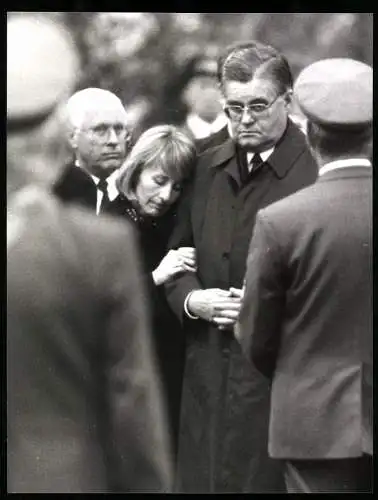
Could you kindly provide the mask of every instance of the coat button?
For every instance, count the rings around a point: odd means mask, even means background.
[[[228,260],[230,256],[230,253],[228,252],[223,252],[222,256],[223,260]]]

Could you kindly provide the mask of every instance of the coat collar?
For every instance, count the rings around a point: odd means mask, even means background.
[[[278,178],[284,178],[294,163],[306,148],[306,140],[304,135],[293,122],[289,118],[286,130],[282,137],[278,142],[271,156],[268,158],[267,163],[272,167]]]
[[[318,178],[317,182],[326,182],[331,180],[351,178],[372,178],[372,167],[365,167],[355,166],[357,167],[352,167],[336,169],[331,171],[327,172]]]
[[[201,156],[201,158],[206,158],[206,161],[209,161],[208,165],[210,168],[219,166],[226,162],[235,156],[236,151],[235,144],[232,139],[233,138],[228,137],[221,145],[204,152]]]
[[[277,143],[273,152],[266,162],[272,167],[277,177],[282,178],[287,174],[293,164],[306,147],[305,136],[289,118],[286,130],[282,137]],[[205,164],[207,163],[210,168],[220,166],[236,155],[236,148],[232,138],[228,138],[224,143],[217,147],[203,153],[202,158],[206,158]]]

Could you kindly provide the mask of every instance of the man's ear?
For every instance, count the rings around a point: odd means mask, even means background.
[[[293,100],[293,93],[292,89],[288,89],[285,93],[284,98],[285,103],[287,107],[291,107]]]
[[[75,126],[75,128],[71,128],[68,130],[67,131],[67,138],[70,145],[73,150],[77,149],[77,142],[78,130]]]
[[[220,99],[220,103],[223,110],[227,117],[229,117],[228,111],[225,109],[226,103],[226,99],[222,96]]]

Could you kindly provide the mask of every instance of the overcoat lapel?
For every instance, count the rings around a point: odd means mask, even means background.
[[[229,160],[235,155],[235,147],[232,140],[228,139],[225,143],[218,147],[206,152],[202,155],[200,157],[197,168],[199,172],[195,188],[195,193],[193,197],[193,203],[191,209],[191,213],[193,229],[196,238],[199,238],[202,230],[208,197],[210,192],[211,185],[214,179],[218,167],[222,165]],[[232,177],[235,174],[229,173]],[[236,175],[238,175],[236,170]]]

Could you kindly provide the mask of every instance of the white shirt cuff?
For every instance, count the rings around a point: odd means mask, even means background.
[[[188,301],[191,295],[195,290],[192,290],[187,296],[184,302],[184,311],[187,316],[192,319],[199,319],[199,317],[197,316],[192,315],[188,310]]]

